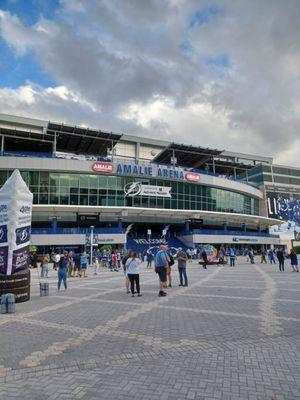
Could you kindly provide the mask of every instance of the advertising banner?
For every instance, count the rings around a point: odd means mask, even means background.
[[[140,196],[161,197],[166,197],[170,198],[171,196],[171,187],[160,186],[148,185],[144,185],[139,182],[130,182],[124,187],[124,191],[125,195],[131,197]]]
[[[29,263],[29,249],[31,229],[32,205],[33,196],[23,179],[19,171],[15,170],[11,176],[6,182],[0,190],[0,272],[7,275],[10,275],[20,270],[28,268]]]
[[[277,229],[281,232],[294,232],[295,234],[300,232],[300,193],[272,192],[267,192],[268,215],[272,218],[276,218],[284,223],[280,225]]]

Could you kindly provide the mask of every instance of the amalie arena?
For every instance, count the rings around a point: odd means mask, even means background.
[[[89,244],[92,231],[94,245],[109,245],[120,248],[125,247],[141,251],[154,245],[167,242],[171,247],[186,246],[193,247],[203,244],[212,244],[217,247],[232,244],[236,246],[268,247],[280,244],[280,237],[270,233],[270,228],[278,223],[277,219],[269,217],[265,190],[263,186],[251,181],[251,170],[259,165],[272,165],[272,158],[256,156],[209,148],[200,143],[194,146],[110,132],[73,125],[0,114],[1,153],[0,162],[0,185],[3,185],[14,169],[18,168],[34,197],[31,243],[43,251],[47,248],[67,248],[82,249]]]

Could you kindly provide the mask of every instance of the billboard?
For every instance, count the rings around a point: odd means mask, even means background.
[[[295,236],[300,230],[300,193],[276,192],[267,192],[267,196],[268,216],[271,218],[275,218],[279,220],[285,222],[278,227],[278,231],[285,232],[294,232]]]

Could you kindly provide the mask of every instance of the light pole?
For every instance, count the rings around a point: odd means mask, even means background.
[[[94,233],[94,226],[90,226],[90,264],[92,267],[93,263],[93,249]]]
[[[147,232],[149,244],[149,248],[148,251],[150,251],[151,241],[151,236],[152,232],[151,229],[148,229]]]

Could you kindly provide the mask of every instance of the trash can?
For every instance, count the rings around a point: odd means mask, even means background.
[[[40,297],[49,296],[49,283],[42,283],[41,281],[40,286]]]

